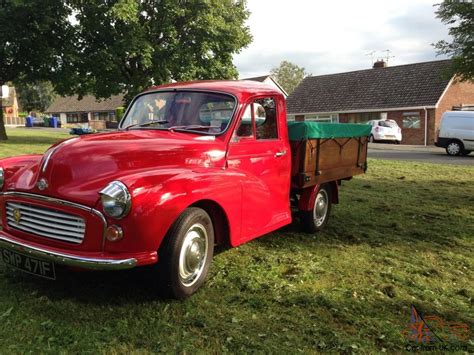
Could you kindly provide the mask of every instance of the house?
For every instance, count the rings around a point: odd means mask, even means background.
[[[19,110],[18,106],[18,102],[15,89],[14,87],[9,87],[9,96],[1,99],[1,108],[3,111],[3,118],[5,126],[11,126],[24,125],[25,121],[24,118],[19,118],[18,112]]]
[[[99,129],[105,128],[105,126],[116,126],[117,122],[116,109],[124,105],[124,99],[123,95],[115,95],[110,97],[109,99],[98,101],[94,96],[86,95],[80,101],[77,96],[59,97],[55,99],[55,100],[45,112],[60,119],[62,125],[69,124],[79,124],[88,123],[91,127]]]
[[[424,145],[433,144],[442,114],[446,111],[456,109],[465,109],[474,105],[474,83],[457,81],[446,76],[448,69],[451,64],[450,60],[435,61],[388,67],[383,61],[377,61],[372,69],[335,74],[306,77],[291,95],[287,99],[288,120],[308,120],[324,122],[363,123],[375,119],[394,119],[402,129],[403,144],[411,144]]]
[[[272,75],[266,75],[264,76],[255,77],[240,79],[241,80],[246,80],[255,81],[270,85],[275,88],[283,94],[285,98],[289,97],[287,93],[280,84],[274,79]]]

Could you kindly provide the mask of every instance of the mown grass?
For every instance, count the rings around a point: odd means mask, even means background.
[[[225,251],[215,256],[209,279],[203,289],[191,298],[182,302],[160,299],[148,284],[146,275],[136,271],[117,273],[75,273],[60,271],[57,282],[44,281],[0,266],[0,352],[15,353],[59,352],[120,353],[136,352],[219,353],[223,352],[312,353],[322,351],[373,353],[403,352],[407,343],[401,332],[410,324],[410,304],[426,315],[436,315],[448,322],[462,322],[470,326],[470,340],[458,343],[472,348],[473,313],[474,221],[474,167],[375,160],[370,160],[367,174],[344,183],[340,193],[340,204],[335,206],[327,230],[317,235],[301,234],[298,222],[240,247]]]
[[[35,154],[42,153],[50,146],[58,141],[73,137],[62,130],[55,132],[51,130],[47,130],[35,128],[31,129],[23,128],[13,128],[11,129],[7,129],[8,141],[0,141],[0,158],[8,157],[17,155],[28,154]]]

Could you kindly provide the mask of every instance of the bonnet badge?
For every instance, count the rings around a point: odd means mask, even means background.
[[[14,209],[13,212],[13,217],[16,223],[18,224],[20,222],[22,215],[21,216],[21,211],[18,209]]]
[[[42,178],[42,180],[41,178],[37,184],[38,189],[42,191],[46,189],[48,187],[48,183],[46,179]]]

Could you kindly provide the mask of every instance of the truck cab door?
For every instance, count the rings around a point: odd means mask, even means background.
[[[277,101],[272,97],[262,97],[249,101],[237,124],[230,143],[227,159],[228,168],[236,170],[242,177],[241,183],[242,195],[242,223],[241,236],[235,244],[239,244],[276,229],[291,222],[291,215],[289,201],[290,175],[291,169],[291,155],[288,141],[282,138],[280,124],[286,124],[286,117],[280,118],[279,114],[285,116],[285,112],[278,112]]]

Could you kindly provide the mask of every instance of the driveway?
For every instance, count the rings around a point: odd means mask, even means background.
[[[380,144],[374,144],[370,143],[368,151],[368,157],[372,158],[390,160],[396,160],[413,161],[431,163],[446,164],[463,165],[474,166],[474,152],[467,156],[458,156],[452,157],[447,155],[444,149],[435,147],[411,146]]]

